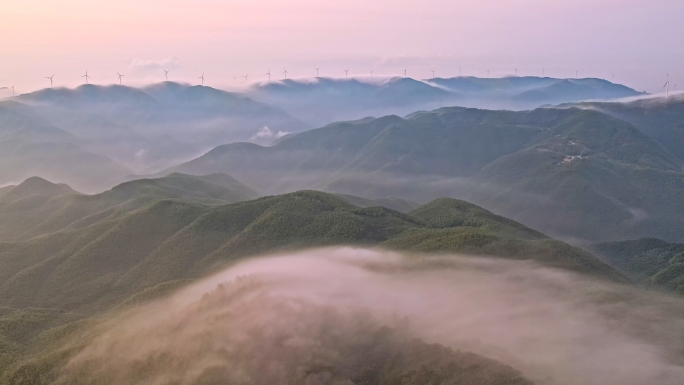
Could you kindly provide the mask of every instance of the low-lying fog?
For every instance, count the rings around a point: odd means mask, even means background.
[[[352,357],[384,326],[391,327],[397,340],[419,338],[429,343],[438,343],[459,351],[473,352],[508,365],[536,384],[681,384],[684,377],[684,300],[631,287],[594,280],[586,277],[525,262],[464,256],[410,257],[378,250],[334,248],[249,259],[164,299],[132,310],[101,326],[95,338],[60,372],[62,384],[79,377],[81,383],[113,383],[180,384],[205,383],[256,384],[351,384],[342,374],[360,364]],[[387,354],[410,356],[405,344],[389,345]],[[522,381],[498,382],[492,377],[484,383],[526,383]]]

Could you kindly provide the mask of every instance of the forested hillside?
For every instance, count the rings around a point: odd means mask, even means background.
[[[562,268],[607,280],[625,282],[624,276],[586,252],[469,203],[449,198],[439,199],[405,213],[382,207],[359,207],[349,201],[368,201],[357,197],[342,198],[322,192],[304,191],[252,200],[256,192],[228,175],[189,176],[173,173],[165,178],[127,182],[101,194],[87,195],[77,193],[68,187],[33,177],[0,197],[0,213],[18,226],[4,225],[1,233],[5,241],[0,246],[0,327],[1,367],[5,370],[36,346],[56,341],[87,325],[87,319],[127,303],[138,303],[161,295],[246,257],[281,251],[323,246],[346,245],[383,248],[405,252],[418,258],[424,253],[462,253],[520,260],[533,260],[547,266]]]

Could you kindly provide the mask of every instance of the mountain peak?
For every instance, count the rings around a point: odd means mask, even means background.
[[[53,197],[69,194],[77,194],[79,193],[66,184],[61,183],[56,184],[40,177],[30,177],[15,187],[4,196],[3,199],[12,200],[35,195]]]

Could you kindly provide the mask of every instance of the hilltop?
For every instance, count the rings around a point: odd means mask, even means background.
[[[213,174],[202,176],[192,176],[175,173],[156,179],[142,179],[124,183],[100,194],[88,195],[77,193],[65,184],[55,184],[38,177],[30,178],[0,196],[0,216],[4,219],[0,223],[0,241],[14,241],[23,240],[72,227],[83,227],[98,221],[112,220],[151,203],[163,199],[175,199],[190,203],[213,205],[230,203],[257,198],[259,193],[237,180],[225,174]]]

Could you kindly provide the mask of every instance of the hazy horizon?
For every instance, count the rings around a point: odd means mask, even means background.
[[[49,87],[47,76],[55,74],[54,87],[81,85],[86,69],[94,84],[117,84],[116,71],[125,74],[124,84],[136,86],[165,80],[162,68],[170,70],[169,80],[194,84],[205,73],[206,84],[216,88],[229,88],[245,84],[244,74],[250,80],[266,80],[269,68],[273,79],[281,79],[285,67],[289,77],[313,77],[318,66],[322,77],[344,77],[343,69],[349,69],[349,75],[404,75],[418,79],[431,78],[433,68],[437,77],[471,76],[498,77],[514,75],[517,68],[519,76],[588,77],[605,78],[641,91],[658,92],[669,76],[673,86],[684,81],[684,55],[667,44],[671,37],[684,34],[684,26],[676,20],[684,11],[684,2],[661,0],[647,4],[631,0],[576,1],[569,4],[551,4],[538,0],[517,0],[504,3],[470,0],[453,4],[445,0],[360,3],[321,3],[308,0],[292,1],[267,0],[258,2],[201,0],[148,1],[143,5],[130,0],[89,2],[82,0],[65,0],[57,2],[8,0],[2,7],[5,18],[0,25],[0,42],[4,48],[0,65],[0,87],[15,87],[17,94]],[[0,96],[11,94],[11,89],[3,89]]]

